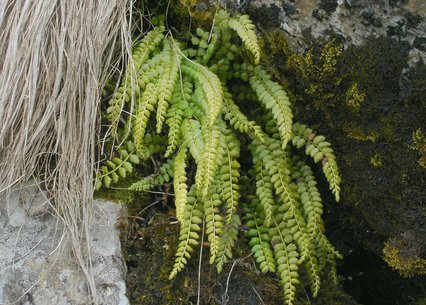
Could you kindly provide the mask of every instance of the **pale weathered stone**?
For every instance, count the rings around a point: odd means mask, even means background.
[[[412,50],[408,63],[411,67],[421,60],[426,61],[426,51],[413,42],[420,37],[426,37],[426,0],[411,0],[406,3],[393,4],[388,0],[379,0],[375,1],[365,0],[255,0],[248,1],[229,0],[220,0],[222,5],[238,11],[246,12],[253,15],[272,16],[267,20],[261,17],[256,24],[260,28],[267,26],[278,27],[287,33],[288,41],[291,47],[302,54],[309,46],[308,42],[312,39],[329,39],[331,32],[339,35],[346,46],[353,45],[362,45],[370,37],[389,36],[396,40],[408,43]],[[419,19],[418,24],[413,25],[409,18]]]
[[[0,304],[7,304],[20,300],[17,304],[30,305],[84,305],[89,304],[87,288],[84,277],[64,241],[64,228],[60,220],[52,214],[52,207],[45,192],[40,191],[36,185],[26,184],[21,191],[12,193],[8,198],[0,196]],[[91,245],[92,269],[98,294],[99,304],[106,305],[125,305],[130,304],[125,294],[126,289],[125,282],[126,267],[122,257],[119,237],[116,228],[116,220],[120,213],[122,206],[106,201],[96,200],[94,204],[95,213],[91,227]]]

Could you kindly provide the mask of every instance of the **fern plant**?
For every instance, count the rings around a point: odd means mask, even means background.
[[[109,102],[107,117],[111,125],[112,135],[118,144],[127,141],[131,143],[131,154],[143,160],[160,150],[169,161],[155,174],[132,185],[130,190],[141,190],[151,185],[169,180],[172,176],[175,195],[176,216],[180,224],[179,243],[170,279],[174,278],[184,268],[200,241],[200,233],[204,224],[210,250],[210,263],[216,265],[218,273],[232,257],[232,249],[236,242],[241,223],[240,215],[248,229],[249,244],[262,273],[273,272],[279,277],[284,290],[285,304],[294,304],[296,288],[299,283],[299,268],[304,267],[307,271],[312,293],[315,297],[320,287],[320,274],[327,269],[336,280],[335,259],[341,257],[325,236],[321,200],[311,168],[297,153],[298,149],[305,148],[305,154],[321,165],[335,199],[339,202],[340,178],[334,154],[329,142],[306,126],[293,122],[290,102],[284,88],[273,80],[260,64],[260,51],[253,25],[247,15],[232,17],[225,11],[219,11],[210,32],[199,28],[188,42],[176,42],[161,23],[134,46],[133,65],[129,66],[121,81],[118,89]],[[241,169],[240,159],[241,145],[247,142],[252,158],[253,169]],[[155,133],[166,135],[164,143],[157,151],[148,140]],[[109,170],[105,170],[98,181],[109,187]],[[263,114],[248,111],[258,104]],[[242,197],[240,187],[245,187],[249,195]],[[241,172],[248,175],[249,179],[240,179]]]

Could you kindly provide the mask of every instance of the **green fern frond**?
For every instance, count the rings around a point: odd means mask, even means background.
[[[213,31],[210,42],[208,44],[202,59],[199,61],[205,65],[206,65],[213,56],[218,47],[219,43],[218,34],[214,32]]]
[[[117,183],[120,178],[125,178],[127,174],[133,172],[133,165],[139,164],[140,160],[136,154],[134,154],[135,150],[133,143],[129,141],[126,145],[119,150],[119,155],[105,162],[105,165],[101,166],[101,167],[97,174],[95,185],[95,189],[98,190],[102,186],[109,187],[113,183]]]
[[[316,296],[320,288],[320,284],[319,267],[317,259],[317,252],[314,244],[318,234],[323,234],[324,230],[324,225],[321,216],[323,214],[322,203],[311,168],[302,161],[297,161],[297,158],[294,158],[293,175],[293,179],[295,179],[297,184],[297,190],[300,196],[304,214],[307,224],[307,233],[312,243],[309,254],[306,261],[306,268],[309,275],[311,286],[311,291],[314,297]]]
[[[293,226],[295,240],[300,251],[300,260],[303,261],[308,254],[309,248],[309,242],[306,235],[306,224],[303,217],[300,212],[299,208],[298,195],[295,189],[295,185],[291,183],[290,173],[286,159],[285,153],[281,149],[280,143],[274,139],[268,138],[263,145],[255,140],[253,142],[253,155],[257,155],[261,158],[266,171],[269,175],[274,186],[275,193],[282,201],[284,206],[291,215],[292,220],[288,222]]]
[[[336,284],[339,282],[337,274],[336,263],[336,259],[343,259],[343,257],[334,247],[327,238],[323,234],[324,242],[324,246],[326,250],[327,255],[326,258],[327,262],[330,267],[330,271],[329,275],[332,280]]]
[[[182,222],[184,212],[187,200],[187,183],[186,185],[187,178],[185,169],[186,167],[186,162],[187,148],[183,145],[178,152],[174,160],[173,165],[174,180],[173,182],[175,194],[175,198],[176,216],[179,222]]]
[[[263,119],[265,127],[265,130],[267,133],[271,138],[276,140],[281,141],[281,138],[278,127],[271,113],[266,113],[268,114],[264,115]]]
[[[219,10],[216,15],[216,23],[220,25],[219,26],[222,24],[224,24],[223,21],[229,20],[231,17],[229,12],[225,10]],[[227,27],[226,23],[224,26]]]
[[[164,151],[164,147],[165,137],[161,135],[153,135],[150,133],[146,133],[144,137],[143,142],[144,143],[143,147],[136,152],[138,156],[141,160],[147,160],[153,155]]]
[[[317,294],[320,287],[320,281],[319,272],[324,268],[326,263],[329,263],[332,270],[331,275],[333,279],[337,279],[335,272],[335,260],[341,258],[341,256],[326,238],[324,224],[322,218],[323,210],[322,201],[318,190],[316,186],[316,182],[311,169],[305,162],[298,160],[298,158],[294,158],[294,168],[293,179],[296,179],[297,187],[301,200],[306,221],[307,221],[307,232],[309,235],[313,245],[307,265],[307,269],[311,280],[311,288],[313,295]]]
[[[224,103],[223,107],[224,115],[224,119],[230,122],[230,124],[234,129],[238,130],[243,133],[253,136],[257,138],[262,142],[264,142],[264,133],[261,127],[257,125],[254,121],[250,121],[240,110],[238,106],[233,102],[231,94],[228,92],[224,92]]]
[[[247,233],[248,237],[250,238],[249,245],[254,256],[259,266],[262,273],[272,272],[276,272],[276,268],[275,261],[272,249],[270,243],[271,239],[268,233],[270,229],[262,224],[264,224],[264,213],[262,210],[260,213],[256,211],[256,207],[258,207],[260,202],[257,198],[253,198],[251,201],[250,209],[249,207],[245,207],[245,213],[244,220],[246,224],[249,229]]]
[[[204,198],[204,211],[206,219],[206,232],[210,246],[210,264],[213,264],[215,260],[220,247],[220,236],[222,233],[223,223],[223,219],[219,212],[219,207],[221,204],[220,195],[213,193]]]
[[[196,82],[194,86],[195,86],[195,89],[193,93],[190,98],[189,104],[188,115],[197,119],[200,123],[200,124],[204,126],[208,124],[207,121],[207,115],[209,111],[208,108],[207,98],[200,84],[201,83]]]
[[[185,111],[189,108],[188,102],[190,98],[192,91],[192,83],[187,79],[183,79],[182,82],[178,78],[177,82],[176,87],[173,93],[171,101],[171,107],[168,109],[166,123],[169,127],[168,138],[168,145],[165,154],[166,158],[170,156],[176,149],[176,148],[182,139],[182,134],[181,130],[182,122]]]
[[[130,186],[132,191],[144,191],[156,186],[170,187],[172,180],[175,196],[176,216],[180,225],[179,242],[173,269],[170,274],[170,279],[174,278],[185,266],[200,238],[200,232],[204,225],[210,250],[210,264],[215,263],[218,272],[222,271],[224,264],[232,259],[232,251],[237,239],[241,215],[247,226],[251,250],[262,272],[276,272],[284,289],[285,304],[294,305],[296,287],[299,282],[299,267],[305,267],[313,296],[318,294],[321,282],[320,274],[327,270],[336,281],[336,262],[341,256],[327,239],[322,219],[323,207],[311,168],[287,146],[288,142],[301,149],[317,163],[321,162],[323,171],[335,197],[339,201],[340,178],[335,157],[331,145],[305,125],[294,124],[289,100],[284,89],[259,65],[260,53],[254,26],[248,16],[231,17],[226,11],[218,11],[214,27],[209,31],[198,28],[187,42],[176,42],[171,35],[164,37],[164,27],[158,27],[148,34],[134,49],[134,67],[127,67],[125,75],[109,103],[107,117],[111,124],[111,136],[120,142],[130,139],[131,150],[120,149],[120,156],[105,162],[97,176],[97,184],[108,186],[132,171],[132,164],[151,157],[155,153],[163,153],[167,161],[155,172]],[[246,154],[240,155],[240,148],[245,152],[246,141],[250,141],[249,147],[252,157],[252,169],[246,167],[251,163]],[[257,103],[263,106],[262,113],[245,108]],[[249,64],[245,50],[253,56],[256,65]],[[243,190],[244,181],[251,185]],[[155,111],[156,120],[150,118]]]
[[[282,143],[283,150],[290,139],[292,132],[292,121],[293,117],[290,106],[290,103],[287,95],[281,86],[277,83],[270,80],[270,76],[260,66],[252,67],[247,65],[247,70],[251,73],[250,82],[251,86],[258,96],[260,102],[271,112],[278,127]]]
[[[107,110],[107,117],[110,123],[111,123],[112,135],[115,135],[115,131],[123,108],[124,102],[130,102],[135,93],[139,93],[138,76],[140,75],[139,71],[143,64],[146,62],[150,55],[160,43],[164,37],[164,26],[160,26],[151,31],[144,37],[140,43],[136,44],[133,49],[131,62],[127,65],[125,73],[119,87],[109,102],[109,106]]]
[[[157,133],[161,132],[167,109],[171,100],[175,85],[178,79],[179,73],[179,68],[181,60],[180,50],[179,50],[177,45],[170,39],[166,39],[165,43],[170,51],[164,54],[164,58],[163,58],[165,70],[159,81],[159,85],[162,90],[159,90],[158,99],[157,115],[156,117],[157,123],[156,127]]]
[[[274,190],[273,185],[271,181],[271,178],[268,173],[266,173],[261,159],[255,155],[253,157],[254,166],[256,181],[256,194],[260,201],[261,206],[263,207],[264,213],[264,224],[267,228],[271,225],[273,212],[273,207],[275,203],[274,196]]]
[[[160,168],[153,174],[143,178],[140,180],[132,184],[128,189],[131,191],[147,191],[156,186],[159,186],[168,183],[172,180],[174,175],[173,168],[173,160],[169,158],[168,162],[162,164]]]
[[[158,83],[149,83],[146,88],[139,100],[138,111],[136,116],[132,122],[132,130],[133,140],[136,147],[137,151],[143,150],[143,140],[145,135],[146,129],[151,112],[152,112],[157,101],[158,87]]]
[[[299,277],[298,271],[301,260],[299,256],[298,248],[294,242],[294,238],[293,234],[294,228],[290,220],[294,220],[291,214],[293,214],[287,210],[286,212],[284,205],[282,205],[273,216],[273,224],[269,231],[269,235],[271,239],[271,243],[273,246],[274,257],[277,265],[277,274],[279,275],[280,281],[284,289],[284,299],[286,304],[290,305],[294,304],[296,291],[295,285],[299,284],[298,276]]]
[[[202,138],[201,131],[201,127],[200,123],[196,120],[190,119],[184,119],[182,125],[182,134],[184,135],[184,139],[188,146],[192,156],[195,160],[197,164],[200,164],[202,157],[204,149],[204,142]]]
[[[221,273],[224,264],[228,262],[232,257],[232,250],[237,240],[238,236],[238,229],[241,223],[239,216],[234,214],[232,217],[231,222],[224,227],[221,234],[220,239],[220,243],[215,262],[218,273]]]
[[[239,197],[239,183],[240,172],[239,174],[240,165],[237,159],[240,154],[240,149],[238,141],[228,129],[225,134],[223,146],[225,151],[222,165],[219,171],[220,180],[221,180],[219,193],[220,193],[222,202],[225,204],[226,216],[226,225],[230,224],[237,209]]]
[[[293,127],[294,136],[292,142],[297,148],[306,146],[305,154],[313,158],[315,163],[317,163],[321,161],[324,174],[329,184],[330,189],[335,197],[336,202],[339,202],[340,198],[340,184],[341,180],[336,160],[336,158],[329,142],[325,141],[325,137],[321,135],[316,135],[311,129],[304,125],[296,123]]]
[[[172,279],[176,277],[177,273],[181,271],[185,266],[193,251],[193,247],[197,246],[199,242],[200,237],[198,233],[202,230],[200,226],[203,222],[203,213],[200,208],[200,205],[197,200],[190,191],[185,207],[184,214],[182,220],[181,227],[179,235],[179,243],[173,268],[168,279]]]
[[[203,153],[201,158],[201,162],[204,166],[198,166],[195,178],[195,183],[197,191],[202,197],[207,196],[210,190],[211,185],[215,179],[217,169],[221,165],[224,154],[223,148],[220,145],[220,141],[222,134],[216,124],[210,129],[206,128],[203,135],[204,143],[204,148]]]
[[[132,56],[132,60],[134,64],[136,73],[139,70],[149,57],[156,47],[160,44],[164,37],[165,26],[160,26],[155,28],[144,36],[140,43],[136,44],[133,49]]]
[[[115,135],[116,131],[117,125],[119,121],[123,107],[124,107],[124,103],[126,99],[130,102],[130,96],[128,95],[123,95],[124,93],[124,89],[119,88],[120,91],[114,92],[113,96],[109,102],[109,106],[107,110],[107,118],[110,123],[111,133],[113,135]]]
[[[321,282],[320,273],[320,272],[317,259],[316,249],[311,249],[306,261],[306,270],[308,274],[310,285],[310,289],[313,297],[316,297],[320,289]]]
[[[222,107],[223,92],[221,83],[218,77],[207,68],[200,65],[194,62],[185,61],[181,67],[183,72],[187,75],[194,79],[194,81],[199,83],[203,89],[208,105],[208,123],[211,128],[213,126],[218,116],[221,111]]]
[[[242,15],[238,18],[233,18],[228,21],[229,27],[235,31],[242,40],[246,48],[253,56],[255,65],[259,64],[260,58],[260,49],[258,41],[257,36],[254,30],[255,28],[254,24],[250,20],[249,16],[245,15]]]
[[[138,95],[146,88],[146,85],[154,81],[163,73],[164,67],[164,53],[162,52],[157,54],[156,54],[151,58],[146,61],[141,67],[137,76],[137,84],[139,85],[134,88],[139,90]]]
[[[322,220],[323,209],[322,202],[320,195],[316,186],[317,182],[316,182],[311,169],[305,162],[299,160],[294,164],[293,179],[296,179],[297,188],[301,201],[305,218],[307,222],[307,232],[312,240],[314,239],[316,234],[324,231],[324,226]]]
[[[193,36],[191,40],[192,45],[199,47],[196,49],[189,49],[187,54],[191,57],[195,57],[196,61],[206,66],[210,59],[214,56],[219,45],[219,27],[214,27],[213,31],[210,36],[210,33],[200,28],[196,28],[196,35]]]

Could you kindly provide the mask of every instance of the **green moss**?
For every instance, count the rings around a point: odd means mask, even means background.
[[[364,88],[378,87],[384,89],[388,85],[386,81],[389,80],[391,85],[394,85],[396,81],[390,78],[401,70],[405,64],[403,60],[404,55],[400,51],[401,45],[386,37],[380,37],[375,39],[371,38],[367,40],[365,44],[361,46],[353,46],[349,47],[345,56],[345,61],[349,66],[349,73],[355,78],[359,80]]]
[[[293,53],[287,57],[286,68],[294,72],[302,81],[305,86],[304,92],[309,98],[313,100],[313,104],[317,110],[325,107],[335,107],[336,97],[337,90],[330,90],[331,87],[339,87],[342,81],[342,75],[339,74],[337,70],[337,65],[343,51],[343,46],[332,39],[323,45],[319,51],[312,48],[304,55]]]
[[[280,67],[284,67],[286,58],[282,55],[287,54],[293,54],[289,46],[286,36],[282,30],[274,28],[266,31],[262,33],[259,38],[259,42],[261,47],[261,57],[263,62],[266,67],[269,67],[271,72],[273,76],[283,82],[287,79],[280,72]]]
[[[179,15],[189,15],[196,20],[200,22],[210,22],[213,18],[216,11],[216,6],[211,6],[207,1],[191,0],[179,0],[180,5],[175,5],[180,11]]]
[[[412,137],[413,143],[410,147],[414,150],[418,152],[420,156],[418,160],[418,164],[423,168],[426,169],[426,137],[421,128],[420,128],[413,132]]]
[[[159,201],[159,206],[148,207],[156,198],[152,195],[138,193],[128,206],[128,215],[123,220],[121,227],[121,238],[124,256],[128,269],[127,283],[129,295],[132,304],[140,305],[151,304],[184,304],[184,294],[181,289],[174,288],[172,282],[168,281],[168,269],[172,267],[174,253],[172,249],[175,246],[178,228],[177,224],[171,225],[170,222],[174,220],[173,214],[161,213],[159,207],[164,206],[165,202]]]
[[[383,166],[383,157],[379,154],[376,153],[373,157],[370,158],[370,163],[373,167],[378,168]]]
[[[329,217],[336,222],[340,240],[346,239],[346,245],[352,249],[357,248],[381,259],[384,240],[392,236],[397,236],[403,232],[411,232],[417,241],[405,245],[404,252],[418,253],[417,257],[422,259],[426,250],[423,236],[425,211],[424,206],[424,170],[418,162],[423,145],[420,136],[414,142],[413,131],[426,124],[426,66],[423,62],[400,78],[407,62],[407,46],[387,37],[369,38],[364,45],[350,47],[338,53],[338,39],[334,39],[334,46],[328,41],[312,41],[308,51],[304,54],[294,54],[281,30],[266,31],[264,36],[268,63],[274,74],[287,79],[285,85],[291,93],[296,120],[308,122],[322,132],[329,135],[339,157],[338,163],[342,170],[342,179],[345,183],[342,200],[349,204],[333,212],[334,216]],[[349,267],[354,274],[358,272],[367,275],[358,282],[350,284],[364,287],[363,294],[371,303],[388,303],[411,304],[408,295],[418,298],[426,293],[424,280],[418,279],[416,283],[401,278],[389,268],[371,269],[368,263],[354,263]],[[385,283],[394,285],[409,293],[403,295],[396,290],[390,294]],[[319,72],[325,64],[329,67],[326,74]],[[365,256],[360,255],[357,262],[364,262]],[[324,53],[331,54],[327,63]],[[365,287],[377,287],[375,291]],[[323,51],[328,42],[328,51]]]
[[[426,298],[422,298],[424,299],[421,299],[417,301],[414,303],[411,304],[414,305],[426,305]]]
[[[120,179],[114,187],[108,188],[103,187],[98,190],[94,192],[94,199],[104,199],[106,200],[124,204],[131,203],[134,197],[134,193],[130,192],[128,189],[128,187],[131,183],[140,179],[141,175],[137,173],[129,174],[125,179]]]
[[[125,258],[128,268],[127,284],[130,303],[136,305],[159,304],[181,305],[197,303],[198,275],[198,260],[190,261],[188,267],[173,281],[169,281],[168,277],[173,264],[174,251],[178,241],[178,225],[175,221],[173,210],[160,204],[152,207],[139,214],[153,199],[148,197],[142,200],[136,199],[129,207],[129,215],[137,215],[143,219],[129,217],[122,223],[122,242]],[[231,263],[226,264],[222,273],[218,275],[214,267],[206,263],[201,264],[201,296],[202,304],[221,304],[227,284],[228,287],[229,304],[250,304],[260,296],[265,304],[283,304],[283,298],[281,289],[275,280],[269,276],[260,274],[250,253],[244,233],[241,233],[241,237],[236,245],[235,254],[243,259],[236,260],[234,268]],[[353,305],[357,304],[339,287],[333,284],[331,280],[324,277],[323,288],[315,299],[308,297],[302,288],[298,293],[295,305]],[[208,261],[208,251],[203,250],[203,260]],[[232,272],[228,283],[228,276],[232,268]],[[302,274],[303,279],[306,280],[306,274]]]
[[[380,136],[380,132],[375,132],[365,131],[360,128],[355,127],[353,123],[346,123],[342,125],[343,129],[346,133],[347,137],[353,139],[361,141],[369,141],[376,142]]]
[[[354,82],[349,88],[346,93],[346,98],[345,102],[348,107],[354,110],[359,110],[362,103],[364,102],[366,94],[359,89],[358,84],[359,83]]]
[[[401,275],[405,277],[411,277],[415,275],[426,275],[426,259],[419,257],[419,253],[414,253],[411,247],[407,247],[410,242],[417,242],[404,236],[401,236],[397,238],[391,238],[385,243],[385,247],[383,249],[383,258],[393,269],[398,270]]]

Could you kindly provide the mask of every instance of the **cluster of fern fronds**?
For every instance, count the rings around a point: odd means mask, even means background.
[[[246,15],[233,17],[224,11],[219,11],[210,32],[197,28],[196,33],[185,43],[176,41],[163,25],[159,24],[134,46],[133,64],[128,67],[109,103],[107,117],[111,125],[110,131],[117,143],[127,142],[126,148],[118,149],[118,156],[106,164],[98,174],[98,184],[108,186],[131,170],[131,164],[162,150],[164,157],[170,160],[163,172],[169,179],[172,175],[175,196],[176,216],[180,224],[179,243],[170,279],[174,278],[184,267],[199,243],[203,225],[209,243],[210,263],[216,265],[219,273],[232,256],[232,251],[241,225],[240,214],[248,230],[251,250],[263,273],[274,272],[281,278],[286,304],[293,304],[299,276],[299,268],[305,266],[314,296],[319,290],[321,272],[327,268],[335,279],[335,259],[341,257],[325,236],[322,218],[322,204],[311,167],[293,152],[304,148],[305,154],[321,165],[333,193],[338,202],[340,179],[333,151],[323,136],[317,135],[305,125],[293,124],[291,106],[285,90],[270,77],[260,63],[260,52],[253,24]],[[240,179],[241,166],[240,145],[252,154],[252,169],[243,171],[249,174],[249,179]],[[153,149],[150,141],[155,133],[167,135],[163,147]],[[242,180],[249,181],[247,200],[243,204],[240,189]],[[145,179],[131,186],[134,191],[146,187],[150,182]]]

